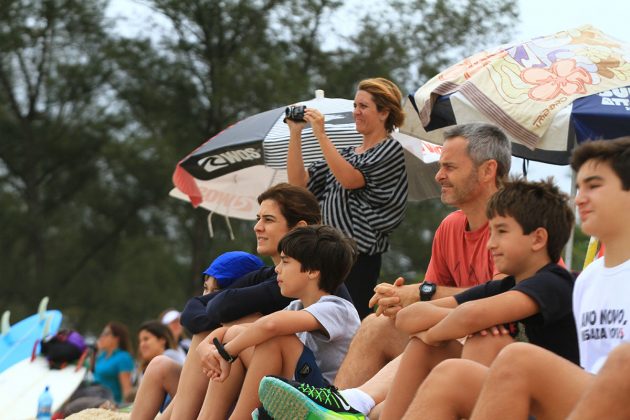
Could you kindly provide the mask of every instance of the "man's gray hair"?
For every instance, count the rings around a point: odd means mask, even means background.
[[[506,179],[509,173],[511,164],[511,144],[504,132],[495,125],[484,123],[468,123],[454,126],[444,132],[444,139],[447,140],[456,137],[462,137],[468,140],[467,151],[476,167],[488,160],[495,160],[497,163],[497,185],[505,179]]]

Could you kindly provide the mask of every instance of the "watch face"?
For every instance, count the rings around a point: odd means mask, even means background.
[[[423,284],[422,287],[421,291],[424,293],[431,293],[433,288],[432,285],[427,284]]]

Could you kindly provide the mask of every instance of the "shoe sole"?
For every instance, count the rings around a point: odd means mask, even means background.
[[[366,418],[348,414],[341,414],[321,407],[307,397],[291,385],[278,379],[264,377],[261,382],[259,389],[259,397],[265,409],[274,420],[328,420],[351,419],[355,420],[361,418]]]

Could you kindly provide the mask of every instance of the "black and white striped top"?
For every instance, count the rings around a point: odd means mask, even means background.
[[[408,187],[403,148],[399,143],[391,137],[361,154],[357,154],[354,147],[348,147],[340,150],[340,154],[355,168],[363,173],[365,180],[365,187],[352,190],[344,189],[331,172],[325,160],[316,161],[308,168],[309,176],[308,188],[319,200],[324,222],[339,229],[356,241],[360,252],[371,255],[387,251],[389,245],[388,236],[402,221],[406,207]]]

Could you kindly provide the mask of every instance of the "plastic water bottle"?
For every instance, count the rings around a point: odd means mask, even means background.
[[[40,395],[38,401],[37,413],[36,420],[50,420],[52,415],[52,396],[49,390],[49,386],[46,386],[44,391]]]

